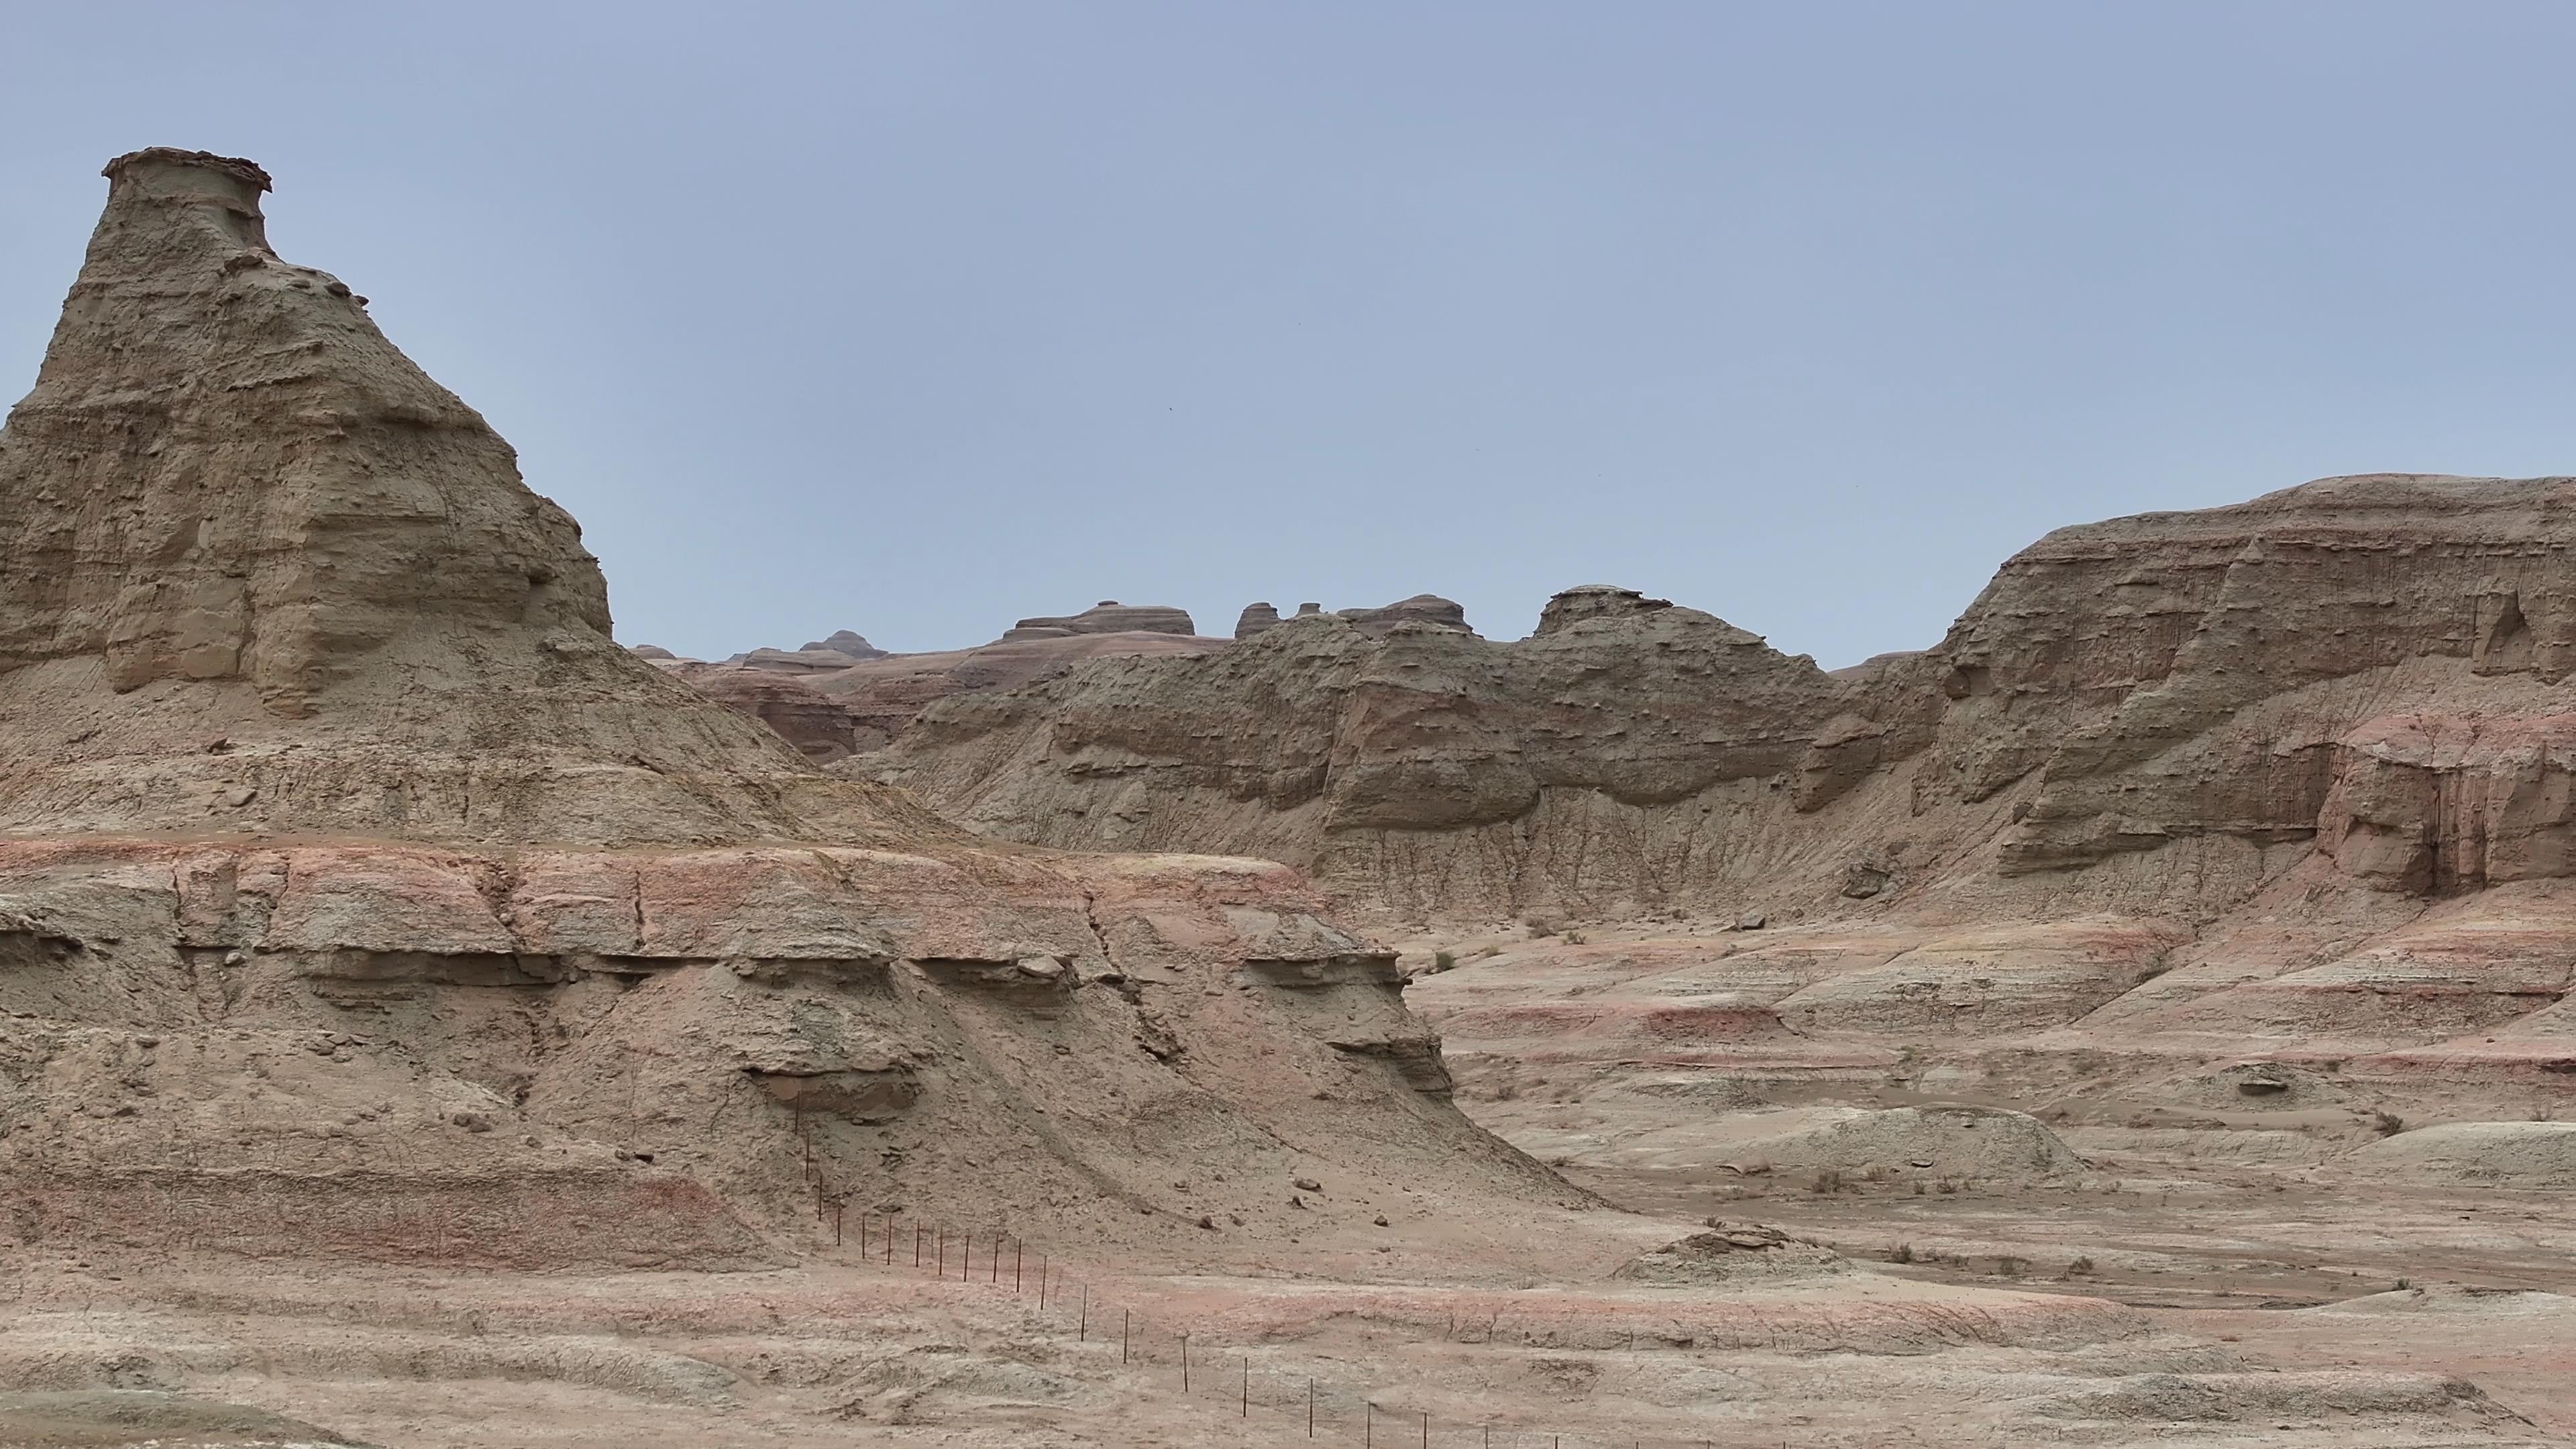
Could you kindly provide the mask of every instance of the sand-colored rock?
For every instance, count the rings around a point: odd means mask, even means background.
[[[2576,1122],[2544,1121],[2456,1122],[2403,1132],[2361,1149],[2351,1161],[2355,1170],[2377,1174],[2393,1174],[2428,1184],[2495,1187],[2522,1190],[2557,1190],[2576,1185]]]
[[[1265,851],[1339,861],[1335,887],[1428,912],[1466,902],[1713,902],[1761,929],[1624,940],[1516,921],[1506,951],[1429,962],[1353,933],[1289,866],[1242,857],[1064,854],[964,835],[892,793],[840,780],[610,638],[596,572],[476,418],[409,368],[345,299],[256,241],[256,168],[205,156],[129,157],[38,395],[0,437],[14,603],[0,791],[0,1382],[72,1399],[0,1403],[0,1432],[99,1442],[773,1443],[1210,1445],[1413,1433],[1426,1442],[1883,1444],[2053,1441],[2317,1446],[2540,1442],[2502,1397],[2559,1405],[2564,1381],[2490,1353],[2499,1392],[2421,1370],[2419,1314],[2243,1313],[2220,1334],[2168,1306],[2178,1294],[2374,1288],[2427,1246],[2536,1274],[2568,1256],[2437,1213],[2350,1233],[2351,1179],[2292,1200],[2198,1171],[2121,1092],[2295,1048],[2301,1010],[2343,996],[2448,991],[2469,1034],[2427,1042],[2355,1016],[2378,1055],[2303,1067],[2325,1085],[2279,1117],[2350,1118],[2390,1083],[2487,1070],[2554,1082],[2566,1015],[2490,1013],[2547,985],[2545,937],[2576,884],[2535,875],[2433,908],[2377,884],[2414,871],[2360,831],[2361,872],[2298,843],[2195,836],[2074,871],[1992,876],[1982,855],[2032,785],[1976,800],[1912,784],[1944,711],[1922,655],[1828,677],[1709,617],[1610,589],[1567,595],[1531,641],[1493,645],[1442,617],[1293,619],[1242,643],[1038,623],[982,669],[1150,639],[1294,727],[1205,692],[1183,728],[1092,704],[1065,742],[1103,792],[1025,802],[1109,814],[1098,835],[1238,829]],[[772,692],[937,672],[810,647],[751,669]],[[1461,1119],[1459,1090],[1527,1141],[1556,1132],[1569,1170],[1669,1220],[1617,1213]],[[2194,1010],[2279,979],[2280,1039]],[[2310,1188],[2268,1125],[2228,1165]],[[2494,991],[2450,978],[2481,930],[2513,954]],[[1154,704],[1170,658],[1086,665]],[[1928,1097],[2044,1093],[2049,1122]],[[1771,1199],[1675,1241],[1717,1191]],[[1415,996],[1475,1046],[1457,1074]],[[1709,1159],[1739,1141],[1779,1155],[1766,1172]],[[2171,900],[2239,902],[2224,918],[2148,910]],[[2075,1145],[2117,1169],[2100,1182],[2064,1167]],[[2351,792],[2375,831],[2395,788]],[[898,1224],[933,1268],[899,1261]]]
[[[1195,637],[1196,627],[1186,611],[1167,606],[1122,604],[1113,600],[1104,600],[1076,615],[1023,618],[1001,637],[1006,641],[1092,634],[1153,633]]]
[[[1776,1120],[1757,1113],[1737,1120],[1729,1145],[1741,1160],[1782,1170],[1911,1181],[1949,1177],[2030,1183],[2065,1179],[2082,1173],[2083,1164],[2046,1125],[2026,1114],[1988,1108],[1951,1105],[1874,1111],[1847,1108],[1806,1110],[1779,1114]]]
[[[865,638],[854,631],[841,629],[821,640],[808,642],[802,646],[802,652],[829,651],[860,660],[885,657],[888,651],[876,648]]]
[[[753,666],[712,675],[746,710],[728,710],[612,640],[604,586],[570,519],[522,483],[507,445],[386,342],[347,288],[268,249],[257,204],[268,178],[249,162],[157,149],[111,163],[109,203],[35,390],[0,432],[0,557],[9,567],[0,652],[0,921],[3,1192],[23,1238],[156,1249],[460,1266],[735,1266],[794,1258],[849,1205],[918,1200],[1081,1238],[1187,1234],[1214,1212],[1248,1224],[1291,1213],[1268,1182],[1325,1169],[1357,1195],[1393,1194],[1429,1160],[1492,1201],[1555,1202],[1566,1190],[1455,1113],[1432,1035],[1403,1008],[1389,953],[1333,925],[1294,872],[1262,861],[1055,856],[973,839],[892,791],[826,776],[751,716],[764,713],[817,754],[844,747],[846,725],[799,678]]]
[[[980,831],[1073,846],[1136,844],[1263,853],[1313,869],[1353,908],[1464,918],[1544,907],[1620,915],[1634,909],[1822,904],[1826,893],[1900,908],[1963,891],[2044,911],[2089,905],[2225,910],[2310,851],[2368,888],[2416,896],[2569,873],[2576,796],[2557,772],[2568,718],[2553,685],[2566,668],[2574,482],[2376,475],[2321,481],[2234,507],[2062,529],[2011,559],[1937,647],[1826,674],[1704,614],[1606,585],[1558,594],[1526,641],[1387,635],[1351,618],[1263,628],[1225,657],[1087,672],[937,708],[866,772],[905,783]]]
[[[768,667],[669,661],[672,674],[705,696],[769,727],[808,759],[820,765],[851,754],[859,744],[858,722],[850,708],[819,693],[794,674]]]

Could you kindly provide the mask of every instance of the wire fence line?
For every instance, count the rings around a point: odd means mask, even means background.
[[[1369,1394],[1257,1361],[1252,1352],[1211,1342],[1120,1305],[1043,1249],[1005,1232],[954,1227],[934,1219],[863,1212],[853,1226],[836,1204],[828,1213],[836,1246],[858,1249],[856,1260],[873,1268],[1014,1294],[1074,1344],[1118,1353],[1121,1365],[1158,1368],[1178,1393],[1281,1442],[1355,1446],[1359,1449],[1783,1449],[1789,1442],[1778,1434],[1629,1435],[1592,1429],[1567,1431],[1492,1420],[1464,1420],[1379,1402]]]

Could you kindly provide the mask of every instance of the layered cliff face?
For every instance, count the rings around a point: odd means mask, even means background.
[[[1787,830],[1789,787],[1829,724],[1861,705],[1858,689],[1711,616],[1620,590],[1592,589],[1567,596],[1529,640],[1490,642],[1442,619],[1304,614],[1203,658],[1105,660],[1020,689],[956,697],[935,705],[888,750],[835,767],[905,784],[981,831],[1061,845],[1240,850],[1310,867],[1345,899],[1409,914],[1502,909],[1581,896],[1634,904],[1710,895],[1728,875],[1811,854]]]
[[[605,589],[568,516],[521,483],[505,444],[391,348],[344,286],[268,250],[250,162],[153,150],[112,163],[109,205],[37,387],[0,433],[0,544],[7,608],[0,676],[0,1002],[15,1018],[0,1051],[0,1159],[20,1237],[456,1264],[743,1263],[794,1253],[843,1203],[1118,1237],[1281,1211],[1270,1185],[1322,1162],[1355,1181],[1539,1201],[1563,1191],[1451,1110],[1435,1042],[1402,1007],[1390,954],[1330,924],[1296,875],[1266,862],[1057,856],[975,840],[888,790],[825,777],[771,733],[610,642]]]
[[[2570,664],[2573,481],[2379,476],[2324,480],[2236,507],[2064,529],[2012,558],[1938,646],[1828,675],[1708,616],[1597,585],[1557,596],[1532,638],[1512,643],[1321,616],[1268,625],[1219,657],[1094,665],[1018,692],[948,701],[856,772],[903,783],[979,830],[1056,844],[1248,850],[1311,867],[1352,904],[1420,917],[1566,907],[1616,915],[1647,908],[1983,899],[2041,912],[2092,904],[2222,910],[2312,851],[2372,888],[2423,894],[2569,872],[2571,789],[2556,751],[2568,718],[2555,686]]]
[[[2003,843],[1997,865],[2006,872],[2072,868],[2206,834],[2261,844],[2317,840],[2355,875],[2405,890],[2446,890],[2567,871],[2568,779],[2548,748],[2564,727],[2560,681],[2576,661],[2576,479],[2489,480],[2381,475],[2326,480],[2226,509],[2142,517],[2058,532],[2014,559],[1942,647],[1946,687],[1965,696],[1943,725],[1944,765],[1971,797],[2039,767],[2039,788],[2024,822]]]

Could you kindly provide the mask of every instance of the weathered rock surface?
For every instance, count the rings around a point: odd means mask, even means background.
[[[611,641],[604,585],[569,518],[520,482],[507,445],[382,338],[348,289],[267,249],[250,162],[152,150],[113,162],[108,207],[36,389],[0,433],[0,709],[13,723],[0,742],[0,1188],[22,1239],[458,1266],[726,1266],[772,1261],[827,1229],[835,1204],[933,1203],[956,1215],[1115,1237],[1286,1210],[1262,1184],[1321,1168],[1365,1198],[1438,1178],[1492,1202],[1562,1196],[1562,1187],[1456,1115],[1433,1036],[1403,1008],[1390,954],[1332,925],[1293,871],[1253,860],[1062,857],[974,840],[893,792],[825,776],[770,732]],[[801,730],[808,679],[738,668],[720,678]]]
[[[1340,611],[1342,617],[1365,629],[1382,631],[1404,624],[1416,624],[1471,633],[1462,606],[1453,601],[1431,594],[1419,594],[1379,608],[1348,609]]]
[[[876,648],[866,639],[853,631],[842,629],[819,641],[810,641],[802,646],[802,652],[830,651],[855,659],[869,659],[886,657],[888,651]]]
[[[675,676],[712,700],[768,726],[811,761],[820,764],[851,754],[859,745],[857,718],[848,707],[819,693],[794,674],[763,666],[708,664],[672,660],[668,666]]]
[[[1313,868],[1344,901],[1403,914],[1472,916],[1546,906],[1620,915],[1633,908],[1829,907],[1831,896],[1900,911],[1963,892],[2057,911],[2069,903],[2223,910],[2310,853],[2367,888],[2417,896],[2569,874],[2576,861],[2576,790],[2564,773],[2571,718],[2556,687],[2575,656],[2576,481],[2377,476],[2325,480],[2234,507],[2062,529],[2011,560],[1938,646],[1827,674],[1705,614],[1603,585],[1558,594],[1528,640],[1484,642],[1426,601],[1263,627],[1218,657],[1088,667],[1011,693],[949,700],[860,771],[913,786],[944,811],[990,833],[1057,844],[1248,850]],[[1439,632],[1383,630],[1397,616]]]
[[[1254,637],[1279,623],[1281,618],[1275,606],[1264,601],[1246,605],[1239,616],[1233,636],[1238,641]]]
[[[1107,599],[1077,615],[1057,617],[1045,616],[1021,619],[1001,637],[1006,641],[1088,634],[1150,633],[1195,637],[1196,627],[1186,611],[1166,606],[1129,606]]]
[[[1301,615],[1205,658],[1102,661],[1014,690],[954,696],[930,710],[887,751],[852,766],[912,787],[975,828],[1012,838],[1091,846],[1188,849],[1212,841],[1312,867],[1341,895],[1398,909],[1501,909],[1576,893],[1640,901],[1708,893],[1747,859],[1791,847],[1785,804],[1768,800],[1857,691],[1700,611],[1669,608],[1569,613],[1531,640],[1498,643],[1434,621],[1382,625],[1335,614]],[[1638,825],[1641,813],[1701,830],[1722,801],[1727,825],[1776,817],[1706,851]]]
[[[2560,1190],[2576,1185],[2576,1122],[2458,1122],[2403,1132],[2365,1148],[2355,1155],[2354,1166],[2365,1173],[2396,1175],[2429,1185],[2484,1186],[2523,1190]]]

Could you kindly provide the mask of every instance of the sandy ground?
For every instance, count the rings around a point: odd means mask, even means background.
[[[1524,1449],[1846,1449],[1893,1444],[2437,1446],[2556,1443],[2576,1435],[2576,1221],[2561,1190],[2424,1181],[2370,1155],[2404,1128],[2542,1106],[2525,1093],[2406,1092],[2318,1067],[2248,1091],[2238,1067],[2017,1044],[1726,1038],[1696,1055],[1575,1033],[1533,1053],[1451,1029],[1449,1047],[1469,1115],[1564,1175],[1562,1202],[1469,1201],[1447,1192],[1373,1189],[1364,1210],[1331,1201],[1342,1184],[1272,1183],[1283,1214],[1222,1215],[1157,1247],[1029,1244],[998,1262],[987,1240],[912,1264],[913,1223],[853,1220],[843,1247],[791,1267],[735,1272],[470,1273],[0,1246],[0,1445],[676,1446],[681,1445],[1198,1446],[1314,1443]],[[1459,969],[1408,992],[1436,1022],[1504,1001],[1604,1001],[1597,970],[1512,973],[1507,958],[1485,980]],[[1725,1038],[1734,1016],[1689,1017]]]

